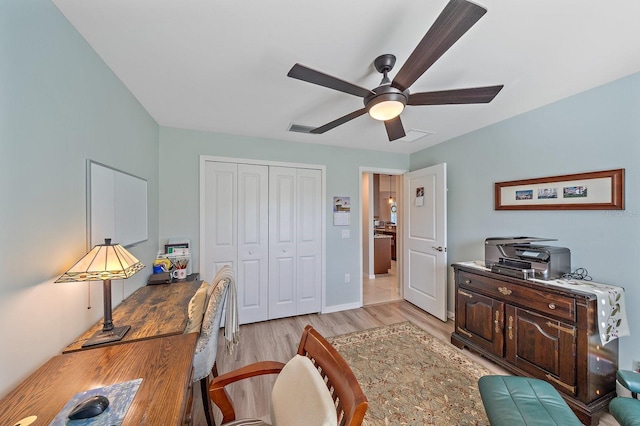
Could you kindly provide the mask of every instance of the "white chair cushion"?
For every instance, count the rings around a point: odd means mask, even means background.
[[[324,426],[337,425],[337,417],[335,405],[326,384],[318,371],[311,361],[306,356],[296,355],[285,366],[278,376],[273,388],[271,398],[271,421],[274,426]]]

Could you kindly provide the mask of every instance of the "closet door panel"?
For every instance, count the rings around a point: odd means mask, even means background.
[[[238,265],[237,271],[239,316],[241,324],[268,320],[268,178],[268,166],[238,164],[238,210],[237,219],[238,249],[237,253]]]
[[[211,281],[222,266],[227,265],[237,269],[237,240],[236,227],[237,205],[237,165],[232,163],[214,162],[206,162],[205,172],[204,213],[202,221],[204,241],[200,243],[204,246],[204,255],[200,262],[201,276],[203,280]]]
[[[297,233],[296,245],[297,261],[297,274],[296,279],[298,292],[297,297],[297,314],[315,313],[321,311],[321,283],[322,277],[321,270],[322,264],[321,259],[322,247],[321,243],[322,193],[321,171],[313,169],[297,169],[296,216],[295,220]]]
[[[271,303],[269,311],[269,315],[270,319],[294,315],[294,314],[289,315],[288,312],[292,311],[292,306],[295,307],[295,298],[296,291],[294,271],[294,261],[293,257],[280,256],[276,261],[274,273],[278,276],[279,281],[277,286],[272,286],[273,294],[270,294],[271,298]]]
[[[295,201],[296,193],[296,169],[284,167],[271,166],[269,170],[269,271],[269,319],[293,316],[297,314],[296,302],[297,298],[295,281],[297,276],[296,265],[296,205]]]

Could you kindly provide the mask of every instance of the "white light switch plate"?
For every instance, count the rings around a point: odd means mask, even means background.
[[[343,239],[347,239],[350,238],[350,230],[348,229],[344,229],[346,230],[342,230],[342,237]]]

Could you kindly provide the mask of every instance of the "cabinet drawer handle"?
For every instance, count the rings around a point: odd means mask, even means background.
[[[548,326],[569,334],[572,336],[575,336],[575,328],[564,327],[553,323],[547,320],[546,325]]]
[[[509,316],[508,321],[508,338],[511,340],[513,340],[513,316]]]
[[[495,326],[495,331],[496,333],[500,333],[501,330],[500,329],[499,321],[500,311],[495,311],[495,318],[494,322]]]
[[[461,290],[458,290],[458,294],[465,296],[469,298],[473,298],[473,295],[469,293],[465,292]]]
[[[548,305],[549,309],[554,310],[556,309],[556,305],[552,303],[549,303]]]
[[[465,282],[465,284],[470,284],[471,282],[471,280],[467,279],[463,282]]]
[[[567,385],[567,384],[557,379],[548,373],[546,376],[547,380],[552,382],[568,390],[572,393],[575,394],[576,387],[574,386]]]
[[[468,332],[467,331],[462,329],[459,327],[457,328],[458,332],[463,334],[470,338],[472,337],[472,334]]]
[[[510,295],[512,292],[513,291],[506,287],[498,287],[498,290],[501,294],[506,295]]]

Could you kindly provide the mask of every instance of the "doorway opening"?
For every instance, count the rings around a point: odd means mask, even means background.
[[[402,186],[401,171],[380,171],[362,172],[362,198],[361,203],[363,207],[362,230],[362,262],[363,266],[362,287],[363,291],[362,295],[363,305],[369,305],[403,299],[401,280],[398,265],[401,261],[401,234],[402,224],[400,220],[402,216],[399,212]]]

